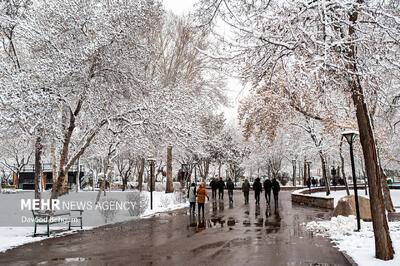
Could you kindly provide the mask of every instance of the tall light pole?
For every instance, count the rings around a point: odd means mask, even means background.
[[[342,133],[342,136],[344,136],[349,144],[350,148],[351,165],[352,167],[353,184],[355,200],[356,209],[357,221],[357,231],[360,231],[361,227],[360,218],[359,204],[358,200],[357,183],[355,167],[353,149],[353,142],[354,138],[358,135],[358,132],[354,131],[346,131]]]
[[[309,181],[310,183],[311,184],[310,168],[311,163],[312,163],[311,161],[307,161],[306,163],[307,167],[307,175],[308,179],[307,180],[307,185],[309,185],[309,190],[309,194],[311,194],[311,185],[310,186],[308,183]]]
[[[153,167],[155,160],[155,159],[150,157],[149,159],[148,157],[148,161],[150,165],[150,205],[152,211],[153,208],[153,169],[154,171]]]
[[[293,173],[293,186],[296,186],[296,159],[292,159]]]

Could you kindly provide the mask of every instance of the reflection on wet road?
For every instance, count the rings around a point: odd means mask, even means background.
[[[293,205],[290,200],[290,193],[286,192],[281,193],[279,208],[275,208],[274,204],[268,205],[261,201],[261,205],[257,206],[252,198],[248,205],[244,205],[241,192],[234,192],[234,204],[229,204],[227,199],[223,201],[218,200],[207,202],[205,218],[189,215],[187,210],[159,214],[153,218],[122,223],[55,239],[49,239],[40,243],[32,243],[9,251],[0,255],[0,265],[30,265],[34,264],[47,265],[116,265],[278,265],[349,265],[342,254],[335,249],[326,239],[315,237],[312,233],[305,231],[302,223],[311,220],[327,219],[331,212],[313,208],[305,208]]]

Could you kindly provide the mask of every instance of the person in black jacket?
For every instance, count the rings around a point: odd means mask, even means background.
[[[273,177],[272,184],[272,189],[274,197],[274,201],[275,207],[276,209],[278,205],[278,194],[280,190],[280,186],[278,181],[274,178]]]
[[[269,178],[266,178],[265,182],[264,180],[264,186],[265,196],[267,204],[270,204],[270,200],[272,184],[270,179]]]
[[[260,203],[260,194],[262,190],[262,185],[260,181],[260,178],[256,178],[255,182],[253,184],[253,189],[255,193],[256,204],[259,205]]]
[[[245,203],[246,204],[248,204],[249,200],[249,198],[250,184],[247,179],[245,179],[244,183],[242,185],[242,191],[244,195]]]
[[[230,177],[227,182],[227,186],[229,199],[230,202],[233,202],[233,194],[234,184],[231,179]]]
[[[210,186],[212,190],[212,198],[215,199],[216,199],[216,195],[217,187],[218,187],[217,185],[217,181],[215,179],[214,177],[210,183]]]
[[[221,177],[220,179],[217,183],[218,191],[219,199],[222,199],[223,200],[224,193],[225,183],[222,179]]]

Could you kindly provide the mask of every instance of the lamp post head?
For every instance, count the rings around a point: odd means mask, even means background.
[[[313,162],[310,161],[306,161],[306,163],[308,166]]]
[[[147,160],[149,164],[152,164],[156,161],[155,158],[151,157],[150,156]]]
[[[349,144],[351,144],[356,136],[358,135],[358,132],[356,131],[344,131],[343,133],[342,131],[342,136],[344,136]]]

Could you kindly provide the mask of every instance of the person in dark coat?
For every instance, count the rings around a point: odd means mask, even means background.
[[[233,196],[234,184],[231,179],[232,178],[229,178],[226,185],[228,191],[229,201],[229,202],[233,202]]]
[[[214,177],[210,183],[210,186],[212,190],[212,198],[215,199],[216,199],[216,195],[218,186],[217,187],[217,182]]]
[[[317,183],[316,179],[313,177],[312,178],[311,182],[313,187],[315,187]]]
[[[242,185],[242,191],[244,195],[245,203],[246,204],[248,204],[249,200],[249,198],[250,184],[247,179],[245,179],[244,183]]]
[[[306,182],[308,188],[310,188],[312,183],[311,180],[311,178],[308,178]]]
[[[255,182],[253,184],[253,189],[255,193],[256,204],[259,205],[260,203],[260,194],[262,190],[262,185],[260,181],[260,178],[256,178]]]
[[[221,177],[220,180],[217,182],[218,192],[219,199],[223,199],[224,193],[225,183],[222,179]]]
[[[264,188],[266,201],[269,205],[270,204],[270,200],[272,184],[270,179],[269,178],[266,178],[265,182],[264,180]]]
[[[278,181],[274,178],[273,177],[272,184],[272,189],[274,197],[274,199],[275,209],[278,205],[278,195],[280,190],[280,186]]]

